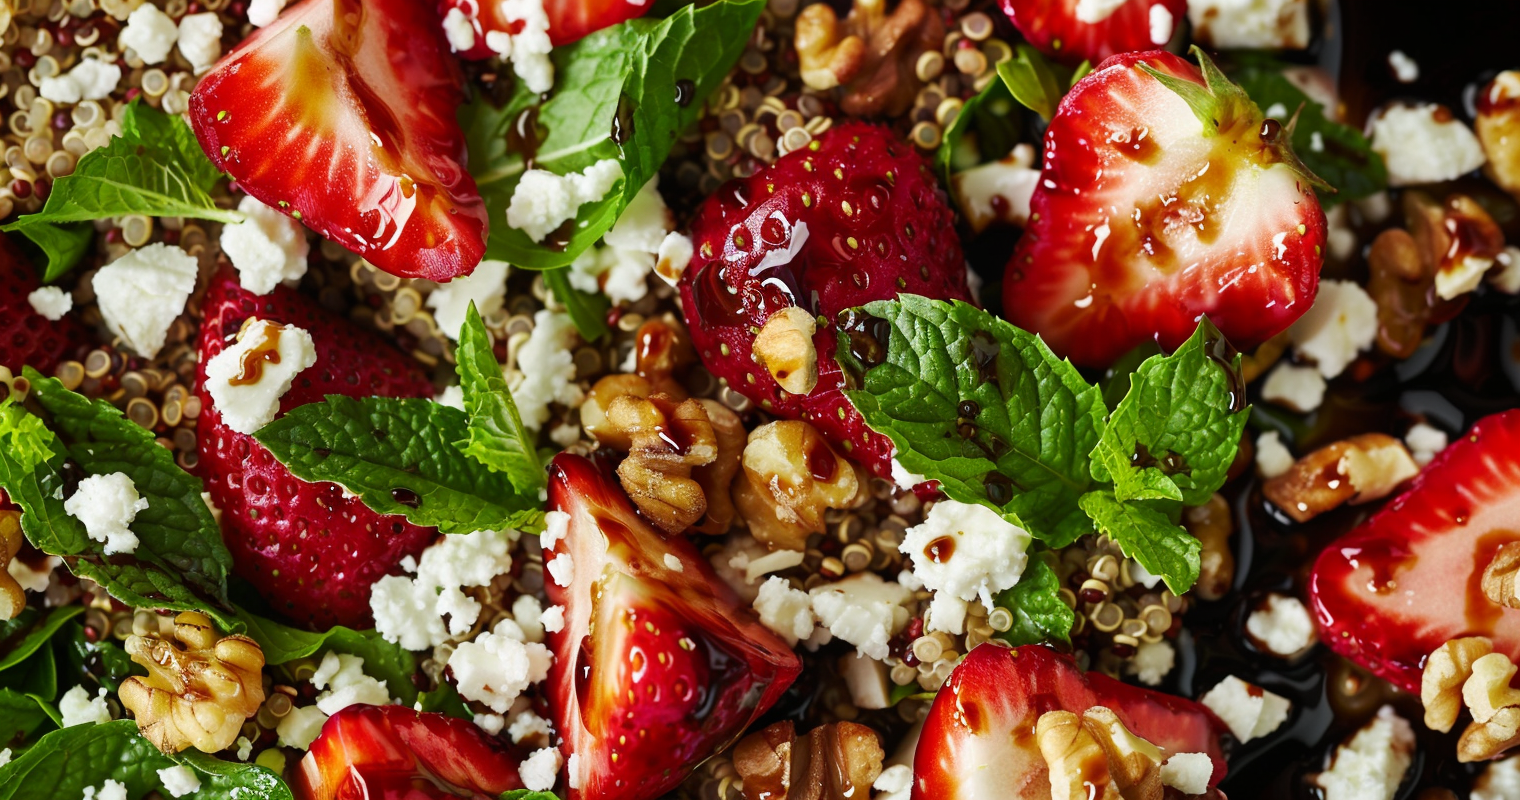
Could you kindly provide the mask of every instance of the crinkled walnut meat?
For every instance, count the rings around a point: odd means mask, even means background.
[[[713,425],[703,404],[696,400],[687,400],[678,404],[665,395],[656,394],[647,398],[625,395],[614,398],[607,409],[607,421],[610,427],[626,435],[629,443],[628,455],[618,467],[617,472],[625,489],[643,516],[668,533],[679,533],[697,522],[708,511],[703,487],[691,477],[693,468],[713,463],[718,456],[718,445]]]
[[[1520,581],[1516,581],[1520,573],[1520,542],[1508,542],[1498,548],[1490,562],[1485,568],[1481,580],[1481,587],[1486,597],[1495,604],[1503,607],[1520,609]]]
[[[711,535],[726,533],[737,515],[731,496],[731,486],[742,465],[742,453],[747,441],[747,432],[737,414],[717,401],[709,399],[700,399],[712,425],[717,448],[716,457],[711,463],[693,468],[692,477],[702,488],[707,506],[705,516],[697,526],[698,531]]]
[[[13,510],[0,510],[0,620],[14,619],[25,606],[25,592],[13,576],[6,570],[9,563],[20,551],[23,539],[20,523],[21,514]]]
[[[782,389],[795,394],[809,394],[816,385],[818,377],[818,355],[813,340],[817,323],[809,312],[795,306],[789,306],[776,312],[769,317],[754,340],[752,352],[756,361],[766,368]]]
[[[877,734],[869,727],[849,722],[830,723],[814,729],[800,738],[796,736],[793,722],[777,723],[747,736],[736,745],[733,754],[733,765],[743,779],[743,789],[745,800],[855,800],[870,797],[870,788],[882,771],[883,752]]]
[[[806,7],[796,19],[795,45],[801,68],[801,78],[811,88],[822,91],[842,86],[841,107],[850,116],[901,115],[907,111],[922,85],[916,74],[916,63],[921,53],[941,47],[945,28],[934,9],[921,0],[900,0],[889,15],[885,0],[857,0],[842,23],[831,6],[822,2]]]
[[[261,672],[266,659],[257,643],[242,635],[219,637],[210,619],[198,612],[183,612],[175,620],[173,637],[177,642],[153,636],[131,636],[126,642],[126,650],[134,661],[148,670],[147,677],[131,677],[120,685],[121,704],[133,712],[143,735],[164,753],[175,753],[190,747],[209,753],[220,751],[234,744],[244,721],[255,714],[265,698]]]
[[[1370,502],[1387,496],[1401,483],[1420,471],[1404,443],[1384,433],[1369,433],[1351,437],[1316,450],[1301,458],[1286,472],[1263,484],[1263,494],[1296,522],[1304,522],[1348,502],[1354,504]]]
[[[1482,637],[1470,637],[1450,640],[1431,653],[1426,662],[1422,675],[1421,699],[1425,709],[1424,720],[1427,727],[1444,733],[1449,732],[1459,716],[1463,703],[1463,686],[1473,674],[1473,663],[1492,652],[1492,641]]]
[[[1047,762],[1052,800],[1161,800],[1165,791],[1161,781],[1160,766],[1165,756],[1154,744],[1130,732],[1110,709],[1098,705],[1080,715],[1062,710],[1045,712],[1036,723],[1036,737],[1041,753]]]
[[[773,549],[803,550],[810,534],[824,532],[824,512],[831,508],[845,508],[853,503],[863,484],[853,464],[841,455],[808,422],[785,420],[768,423],[751,432],[743,454],[744,476],[733,485],[733,500],[755,539]]]

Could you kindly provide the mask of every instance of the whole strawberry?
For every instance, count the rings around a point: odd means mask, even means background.
[[[234,558],[235,572],[252,584],[277,612],[318,629],[337,624],[365,628],[370,621],[369,590],[377,578],[395,572],[403,557],[418,555],[435,537],[436,529],[413,526],[404,517],[379,515],[335,484],[314,484],[296,478],[254,439],[225,425],[205,385],[205,364],[227,347],[246,320],[253,317],[302,328],[311,334],[317,354],[315,365],[300,373],[281,401],[280,413],[334,394],[347,396],[432,397],[433,387],[414,361],[373,333],[357,327],[290,288],[278,287],[270,295],[256,296],[242,289],[230,269],[213,276],[205,298],[199,350],[198,395],[204,407],[198,422],[200,472],[215,505],[221,510],[224,539]]]
[[[884,129],[856,122],[832,128],[818,139],[748,178],[731,181],[706,200],[690,229],[696,252],[679,288],[693,343],[709,371],[776,417],[807,420],[864,465],[883,476],[890,474],[891,440],[870,430],[844,395],[845,376],[834,358],[841,311],[908,292],[941,299],[970,300],[965,264],[950,208],[923,158]],[[803,335],[811,338],[816,361],[799,347]]]
[[[33,267],[25,256],[8,237],[0,233],[0,365],[18,374],[23,366],[30,366],[45,374],[50,374],[60,361],[82,347],[87,339],[84,329],[73,316],[65,316],[56,321],[51,321],[36,311],[27,297],[40,286]]]

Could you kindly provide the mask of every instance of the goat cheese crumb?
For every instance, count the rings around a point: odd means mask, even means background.
[[[444,17],[442,23],[446,38],[452,51],[456,53],[468,51],[475,47],[476,39],[475,24],[467,14],[460,8],[456,6],[450,8]]]
[[[482,609],[479,603],[461,590],[466,587],[483,586],[511,569],[512,561],[510,553],[514,534],[494,531],[478,531],[473,533],[447,535],[425,550],[416,564],[416,577],[386,576],[373,583],[370,603],[377,630],[384,638],[409,650],[421,650],[443,644],[453,636],[463,635],[475,624]]]
[[[278,745],[304,750],[309,748],[311,743],[319,736],[328,716],[318,707],[314,705],[294,708],[277,724]]]
[[[553,605],[544,611],[541,620],[544,630],[549,633],[557,633],[563,630],[565,619],[565,607],[560,605]]]
[[[83,792],[83,800],[129,800],[129,798],[125,784],[111,779],[106,779],[100,787],[86,787]]]
[[[466,318],[469,305],[473,302],[481,316],[485,317],[498,311],[503,307],[509,266],[507,262],[492,260],[483,260],[471,274],[440,285],[427,298],[427,307],[433,310],[435,320],[440,330],[451,339],[457,341]]]
[[[508,734],[515,745],[526,739],[536,737],[547,737],[552,733],[552,729],[548,721],[530,710],[526,710],[516,715],[508,728]]]
[[[545,680],[553,658],[549,650],[542,644],[523,641],[509,620],[503,620],[494,630],[480,635],[474,641],[458,644],[446,663],[455,678],[460,695],[466,699],[484,703],[497,713],[506,713],[521,693],[531,685]]]
[[[1373,720],[1361,728],[1347,741],[1337,747],[1329,770],[1316,776],[1314,781],[1324,792],[1324,800],[1392,800],[1412,762],[1415,743],[1412,727],[1389,706],[1383,706]]]
[[[906,625],[909,614],[905,604],[913,595],[901,585],[884,581],[874,573],[860,573],[836,582],[816,587],[810,591],[814,613],[830,634],[856,646],[859,653],[877,660],[885,659],[889,653],[888,641]]]
[[[63,318],[73,307],[73,300],[70,294],[55,286],[43,286],[27,294],[28,303],[36,313],[51,321],[57,321]]]
[[[1448,445],[1448,436],[1444,431],[1422,422],[1411,427],[1405,437],[1405,442],[1416,464],[1422,467],[1427,464]]]
[[[61,104],[73,104],[85,100],[100,100],[106,98],[116,89],[122,74],[120,67],[113,63],[93,58],[84,58],[67,73],[42,79],[37,91],[44,99]]]
[[[561,553],[547,563],[546,567],[556,585],[567,588],[573,582],[574,574],[574,563],[569,553]]]
[[[519,770],[525,789],[537,792],[547,792],[553,788],[563,763],[561,754],[557,748],[544,748],[536,751],[521,763]]]
[[[1396,104],[1381,110],[1369,123],[1371,147],[1385,159],[1390,186],[1405,186],[1440,182],[1455,179],[1484,165],[1486,157],[1479,141],[1473,131],[1444,106],[1430,103],[1416,105]]]
[[[547,170],[531,169],[524,173],[514,191],[506,213],[508,225],[524,232],[535,242],[541,241],[567,221],[574,219],[580,206],[601,200],[623,177],[621,166],[614,159],[603,159],[587,167],[584,171],[561,176]]]
[[[1324,378],[1329,379],[1339,376],[1361,351],[1371,347],[1377,335],[1377,305],[1362,287],[1353,281],[1325,280],[1320,283],[1318,294],[1310,310],[1290,327],[1289,336],[1300,356],[1313,360]]]
[[[1216,48],[1226,49],[1302,49],[1308,46],[1310,38],[1308,0],[1188,0],[1188,14],[1193,27],[1194,36]]]
[[[205,386],[226,426],[249,436],[274,420],[278,413],[281,399],[289,391],[298,375],[315,364],[317,357],[314,340],[308,332],[301,328],[255,319],[241,329],[237,341],[207,362]],[[249,364],[256,366],[256,371],[249,375]]]
[[[1266,735],[1277,729],[1286,719],[1291,707],[1289,701],[1278,695],[1250,684],[1234,676],[1229,676],[1200,698],[1200,702],[1216,714],[1230,729],[1237,739],[1243,743]]]
[[[1275,655],[1286,657],[1297,655],[1312,645],[1316,638],[1314,623],[1303,603],[1296,598],[1273,593],[1268,596],[1265,606],[1254,610],[1246,620],[1246,631],[1267,650]]]
[[[566,538],[571,517],[567,512],[553,510],[546,512],[544,520],[545,529],[540,535],[540,543],[544,551],[551,551],[557,547],[558,543]]]
[[[1162,47],[1169,43],[1175,30],[1175,19],[1171,11],[1164,5],[1158,2],[1150,8],[1148,18],[1150,38],[1152,43],[1158,47]]]
[[[549,419],[549,404],[554,403],[574,407],[580,404],[584,395],[575,382],[576,371],[572,352],[577,333],[568,314],[541,309],[534,316],[535,328],[517,354],[517,368],[508,384],[524,426],[534,433]]]
[[[184,310],[186,302],[194,289],[199,270],[198,261],[180,248],[162,243],[155,243],[131,251],[100,269],[93,278],[93,285],[102,316],[108,328],[135,352],[147,358],[156,356],[164,343],[169,327]],[[153,8],[150,3],[139,8]]]
[[[1327,386],[1324,378],[1317,368],[1283,363],[1274,368],[1262,385],[1262,398],[1269,402],[1284,406],[1301,413],[1307,413],[1321,406]]]
[[[1134,656],[1126,663],[1126,673],[1137,677],[1141,683],[1151,686],[1158,686],[1175,667],[1175,650],[1169,642],[1163,640],[1155,642],[1142,642],[1137,648]]]
[[[303,225],[283,213],[251,196],[244,196],[237,209],[245,215],[244,221],[224,226],[220,239],[221,248],[237,270],[241,287],[257,295],[268,295],[279,283],[298,280],[306,273],[309,245]]]
[[[1103,21],[1113,14],[1117,9],[1125,4],[1128,0],[1078,0],[1075,10],[1075,17],[1081,22],[1089,24],[1095,24]]]
[[[181,19],[178,29],[178,46],[181,53],[197,73],[204,71],[216,63],[222,53],[221,40],[223,29],[222,21],[214,11],[195,14],[188,14]]]
[[[1206,753],[1176,753],[1161,765],[1161,780],[1164,785],[1174,788],[1186,795],[1202,795],[1208,790],[1208,782],[1213,772],[1213,762]]]
[[[794,648],[799,640],[804,640],[812,635],[815,625],[815,620],[812,608],[812,599],[807,593],[792,587],[789,581],[779,576],[771,576],[761,585],[753,605],[762,623]]]
[[[119,46],[124,49],[130,48],[147,66],[161,63],[166,59],[177,41],[179,30],[173,19],[151,3],[144,3],[136,8],[127,18],[127,23],[119,37]]]
[[[286,4],[286,0],[251,0],[247,8],[247,17],[249,22],[256,27],[264,27],[274,22]]]
[[[101,475],[92,475],[80,481],[77,489],[64,503],[65,512],[82,522],[90,539],[104,544],[104,554],[109,555],[135,552],[140,540],[129,528],[138,513],[149,507],[149,501],[141,497],[130,477],[120,472]]]
[[[316,706],[321,712],[330,716],[353,704],[386,705],[393,703],[386,684],[362,672],[364,658],[347,654],[327,652],[310,680],[313,686],[324,691],[316,697]]]
[[[530,90],[536,93],[548,92],[554,85],[554,68],[549,56],[552,46],[548,33],[549,21],[541,0],[501,0],[497,4],[497,12],[500,17],[512,22],[521,22],[519,33],[513,34],[502,31],[491,31],[485,34],[486,46],[504,60],[511,60],[514,72]]]
[[[1401,50],[1392,50],[1387,57],[1388,63],[1398,81],[1402,83],[1412,83],[1418,80],[1420,75],[1420,68],[1416,61]]]
[[[512,618],[523,631],[527,641],[542,642],[545,630],[542,622],[543,613],[542,605],[535,595],[524,594],[514,600],[512,606]]]
[[[201,782],[195,772],[183,764],[157,770],[160,781],[167,792],[177,798],[197,791],[201,786]]]
[[[913,782],[913,775],[911,766],[904,764],[895,764],[882,770],[872,786],[877,793],[873,800],[910,800]]]
[[[1296,461],[1288,449],[1283,443],[1277,430],[1263,432],[1258,436],[1255,446],[1255,462],[1259,473],[1263,478],[1270,479],[1286,473]]]
[[[472,720],[482,731],[491,736],[496,736],[506,727],[506,721],[504,716],[492,713],[478,713],[473,716]]]
[[[898,459],[894,456],[891,461],[891,477],[897,488],[906,491],[910,491],[916,486],[929,480],[925,475],[911,472],[902,465]]]
[[[1035,164],[1036,151],[1028,143],[1015,146],[1007,156],[995,161],[955,173],[951,180],[951,187],[973,231],[980,232],[998,221],[1021,227],[1027,224],[1030,211],[1030,200],[1040,178],[1040,170]]]
[[[111,722],[112,718],[106,701],[107,689],[99,688],[97,696],[92,698],[83,686],[77,685],[68,690],[59,700],[58,707],[61,718],[60,726],[66,728],[89,723],[100,724]]]
[[[647,294],[647,277],[656,267],[660,251],[674,226],[673,218],[657,188],[658,178],[647,182],[620,215],[615,225],[603,236],[603,246],[590,248],[572,263],[568,279],[574,288],[593,294],[603,293],[615,304],[638,302]]]
[[[1515,800],[1520,797],[1520,756],[1511,756],[1500,760],[1491,762],[1475,782],[1469,800]],[[0,759],[0,766],[5,762]]]
[[[672,230],[662,240],[656,254],[655,274],[672,287],[679,283],[694,254],[694,245],[689,236]]]
[[[946,499],[934,504],[922,523],[907,530],[899,550],[911,558],[914,572],[926,588],[938,594],[943,593],[967,603],[978,600],[990,611],[994,606],[994,595],[1016,585],[1027,562],[1026,552],[1032,540],[1029,534],[985,506]]]

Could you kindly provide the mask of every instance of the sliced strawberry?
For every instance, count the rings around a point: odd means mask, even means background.
[[[1226,770],[1220,739],[1226,728],[1210,711],[1198,704],[1182,698],[1125,684],[1098,673],[1083,673],[1070,658],[1037,644],[1011,648],[992,641],[972,650],[939,690],[925,723],[915,756],[913,800],[1049,800],[1051,793],[1047,766],[1035,738],[1035,726],[1041,714],[1059,709],[1079,714],[1097,705],[1111,709],[1131,732],[1158,746],[1167,755],[1186,752],[1208,753],[1214,764],[1210,787],[1222,780]]]
[[[1052,58],[1073,67],[1083,61],[1098,64],[1117,54],[1165,47],[1187,12],[1187,0],[1036,0],[1000,0],[1003,10],[1025,38],[1035,47]]]
[[[399,706],[372,706],[359,704],[346,707],[329,718],[301,761],[291,785],[297,800],[417,800],[421,798],[493,800],[503,793],[523,787],[516,765],[517,759],[470,722]]]
[[[1309,182],[1317,180],[1298,163],[1278,122],[1269,120],[1205,58],[1204,73],[1176,55],[1154,52],[1115,56],[1077,84],[1060,104],[1045,136],[1043,173],[1031,201],[1031,220],[1007,268],[1004,284],[1004,309],[1012,323],[1039,333],[1055,351],[1084,366],[1102,367],[1139,344],[1154,340],[1170,350],[1183,342],[1205,314],[1241,349],[1251,348],[1284,329],[1313,305],[1327,224]]]
[[[551,43],[556,47],[576,41],[596,31],[642,16],[654,5],[653,0],[550,0],[542,4],[548,19],[548,32]],[[478,60],[498,55],[486,44],[486,34],[495,32],[517,35],[523,27],[519,12],[506,0],[442,0],[439,5],[440,16],[446,16],[451,9],[458,9],[473,28],[473,46],[457,53],[461,57]]]
[[[72,314],[52,322],[34,310],[27,296],[40,286],[33,267],[26,257],[5,234],[0,234],[0,367],[6,367],[18,375],[23,366],[30,366],[45,374],[50,374],[62,359],[76,355],[87,343],[86,331]]]
[[[548,577],[555,574],[554,559],[568,558],[574,576],[568,587],[546,579],[549,600],[565,608],[563,631],[548,636],[555,658],[549,677],[551,708],[569,766],[570,800],[647,800],[673,789],[701,762],[730,744],[780,697],[801,671],[801,663],[787,645],[756,620],[686,537],[664,537],[641,519],[619,486],[585,458],[561,453],[550,468],[549,509],[570,514],[565,538],[544,551]]]
[[[970,300],[965,263],[946,199],[922,158],[883,128],[855,123],[840,125],[749,178],[732,180],[705,201],[690,229],[696,252],[679,288],[694,346],[709,371],[771,414],[791,419],[804,419],[878,475],[890,475],[891,441],[871,431],[843,394],[844,376],[834,357],[838,333],[836,316],[847,309],[907,292],[942,299]],[[784,391],[770,371],[752,356],[756,333],[776,311],[798,305],[820,322],[813,339],[817,354],[818,382],[806,395]]]
[[[443,281],[471,272],[482,257],[487,226],[486,209],[465,166],[466,146],[455,113],[464,96],[457,61],[450,56],[435,10],[424,0],[305,0],[250,36],[200,81],[190,98],[190,119],[205,153],[245,191],[395,275]]]
[[[281,412],[337,394],[349,396],[432,397],[433,387],[416,363],[370,331],[361,329],[291,289],[279,286],[270,295],[256,296],[241,288],[230,268],[213,277],[203,303],[204,318],[200,335],[198,395],[204,408],[198,420],[200,472],[216,506],[221,509],[224,538],[234,558],[235,569],[280,613],[320,629],[336,624],[368,628],[370,587],[380,576],[398,571],[397,565],[406,555],[418,555],[434,538],[437,530],[410,525],[402,516],[380,516],[335,484],[311,484],[295,477],[252,437],[227,428],[204,385],[204,366],[230,343],[246,319],[253,317],[301,327],[312,335],[317,353],[316,365],[300,374],[281,402]]]
[[[1496,651],[1520,660],[1520,612],[1489,601],[1481,588],[1482,576],[1499,546],[1520,540],[1520,409],[1484,418],[1422,470],[1405,491],[1370,519],[1320,552],[1310,579],[1310,596],[1321,631],[1320,639],[1336,651],[1408,691],[1419,693],[1425,657],[1448,640],[1465,636],[1489,636]]]

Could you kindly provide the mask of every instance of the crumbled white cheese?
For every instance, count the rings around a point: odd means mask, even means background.
[[[251,196],[244,196],[237,209],[246,216],[243,222],[224,225],[220,239],[221,248],[238,272],[240,286],[257,295],[269,294],[280,283],[297,281],[306,273],[309,244],[302,225],[285,214]]]
[[[120,67],[114,63],[94,58],[84,58],[67,73],[42,79],[37,91],[43,98],[58,104],[73,104],[85,100],[100,100],[106,98],[116,89],[122,74]]]
[[[458,5],[449,8],[442,21],[444,31],[451,50],[456,53],[468,51],[475,47],[476,39],[475,22]]]
[[[1163,581],[1161,576],[1151,574],[1142,564],[1129,558],[1126,563],[1128,564],[1130,576],[1135,582],[1144,586],[1147,590],[1153,589]]]
[[[906,764],[894,764],[883,769],[871,787],[877,792],[872,800],[909,800],[912,792],[913,778],[912,767]]]
[[[1361,728],[1346,742],[1337,747],[1329,770],[1316,776],[1314,781],[1324,792],[1324,800],[1393,800],[1405,774],[1412,762],[1415,740],[1411,726],[1389,706],[1383,706],[1373,720]]]
[[[1496,289],[1507,294],[1520,294],[1520,247],[1511,245],[1505,247],[1494,261],[1499,267],[1489,273],[1488,282]]]
[[[1175,30],[1175,18],[1171,11],[1163,4],[1159,2],[1151,6],[1148,17],[1149,29],[1151,43],[1158,47],[1162,47],[1169,43]]]
[[[543,644],[523,641],[513,627],[499,623],[494,630],[480,635],[474,641],[458,644],[446,663],[455,678],[461,698],[483,703],[497,713],[506,713],[520,694],[532,684],[544,681],[554,656]]]
[[[543,608],[537,597],[525,593],[514,600],[512,606],[512,617],[524,633],[525,637],[528,641],[543,642],[545,629],[542,622]]]
[[[28,303],[36,313],[51,321],[57,321],[63,318],[73,307],[73,300],[70,294],[55,286],[44,286],[30,292],[27,296]]]
[[[317,705],[292,708],[279,722],[276,729],[279,745],[304,750],[309,748],[311,743],[319,736],[328,717]]]
[[[255,319],[240,330],[237,341],[209,360],[205,368],[205,387],[225,424],[234,431],[250,435],[274,420],[279,412],[281,398],[289,391],[298,375],[316,363],[317,355],[314,339],[305,329]],[[250,375],[246,372],[251,360],[257,371]]]
[[[509,532],[478,531],[473,533],[447,535],[425,550],[417,564],[415,577],[385,576],[373,584],[370,603],[378,632],[388,640],[410,650],[421,650],[445,643],[452,637],[465,634],[476,622],[482,609],[480,603],[463,592],[463,588],[488,585],[498,576],[509,572],[512,562],[510,552],[515,535]]]
[[[522,176],[512,195],[506,214],[508,226],[524,231],[533,242],[540,242],[564,223],[575,218],[580,206],[601,200],[624,176],[620,165],[615,159],[603,159],[589,166],[584,171],[561,176],[543,169],[529,169]]]
[[[1454,179],[1483,166],[1487,158],[1474,132],[1447,108],[1433,103],[1415,105],[1395,104],[1377,113],[1369,123],[1371,147],[1384,158],[1390,186],[1405,186],[1440,182]]]
[[[204,12],[195,14],[187,14],[181,19],[178,29],[178,47],[181,53],[197,73],[204,71],[217,62],[221,55],[221,37],[223,33],[223,25],[216,12]]]
[[[490,736],[497,736],[506,726],[506,721],[504,716],[492,713],[478,713],[473,716],[472,720],[477,727]]]
[[[433,399],[435,403],[464,411],[464,399],[462,386],[455,384],[447,387]]]
[[[548,35],[549,21],[541,0],[499,0],[496,6],[498,16],[510,22],[521,22],[520,32],[513,34],[503,31],[489,31],[485,37],[486,46],[506,61],[510,58],[515,73],[532,92],[546,93],[553,87],[554,69],[549,56],[553,46]]]
[[[935,593],[931,599],[925,615],[925,631],[929,633],[942,632],[958,636],[966,632],[965,621],[969,608],[968,602],[948,593]]]
[[[149,507],[149,500],[141,497],[131,479],[124,473],[116,472],[102,475],[92,475],[81,480],[77,489],[64,503],[64,510],[82,523],[89,538],[104,545],[103,552],[107,555],[135,552],[140,540],[129,528],[138,513]]]
[[[250,0],[247,9],[247,17],[249,22],[256,27],[264,27],[274,22],[286,4],[287,0]]]
[[[144,64],[153,65],[161,63],[167,58],[179,35],[179,30],[173,19],[152,3],[143,3],[128,16],[126,25],[121,32],[118,42],[122,49],[130,48]]]
[[[83,724],[103,724],[113,720],[106,700],[107,692],[106,688],[99,688],[97,696],[92,698],[83,686],[77,685],[68,690],[59,700],[58,707],[61,718],[60,726],[65,728]]]
[[[694,245],[689,236],[672,230],[662,240],[656,254],[655,274],[670,286],[678,285],[694,254]]]
[[[1286,473],[1292,466],[1295,460],[1288,448],[1283,444],[1277,431],[1271,430],[1258,435],[1255,445],[1255,462],[1259,473],[1263,478],[1270,479]]]
[[[1469,800],[1520,800],[1520,754],[1491,762],[1475,782]]]
[[[857,651],[868,657],[881,660],[889,655],[888,641],[907,624],[909,614],[905,605],[913,595],[899,584],[884,581],[873,573],[860,573],[831,584],[820,585],[810,591],[814,613],[831,635],[856,646]]]
[[[926,482],[928,478],[922,474],[912,472],[905,468],[895,456],[891,459],[891,476],[894,483],[900,490],[910,491],[919,484]]]
[[[201,780],[190,767],[181,764],[157,770],[157,773],[165,791],[177,798],[197,791],[201,786]]]
[[[1278,728],[1286,719],[1291,706],[1287,699],[1250,684],[1234,676],[1229,676],[1200,698],[1200,702],[1211,710],[1226,724],[1237,739],[1243,743],[1269,734]]]
[[[112,779],[106,779],[100,787],[88,786],[83,791],[83,800],[130,800],[125,784]]]
[[[911,558],[914,573],[929,590],[967,602],[978,600],[990,611],[994,608],[994,596],[1017,583],[1027,562],[1026,552],[1032,540],[1029,534],[986,506],[945,499],[934,504],[921,524],[908,529],[899,550]]]
[[[562,757],[557,748],[543,748],[534,752],[520,764],[519,771],[524,787],[530,791],[539,792],[547,792],[553,788],[557,780],[558,774],[563,764]]]
[[[1078,21],[1089,24],[1095,24],[1105,20],[1129,0],[1078,0],[1074,13]]]
[[[1310,39],[1308,0],[1188,0],[1188,13],[1195,37],[1218,49],[1301,49],[1307,47]]]
[[[574,564],[570,553],[561,553],[547,563],[546,568],[556,585],[563,587],[570,586],[574,578]]]
[[[955,173],[951,180],[951,186],[960,207],[973,231],[981,232],[997,221],[1022,227],[1027,223],[1030,211],[1030,200],[1039,180],[1040,170],[1035,164],[1036,151],[1028,143],[1015,146],[1010,154],[1001,159]]]
[[[811,598],[807,593],[792,587],[789,581],[779,576],[772,576],[762,583],[753,605],[762,623],[794,648],[798,641],[806,639],[812,634],[815,624]]]
[[[1324,378],[1329,379],[1340,375],[1356,358],[1360,351],[1371,347],[1376,338],[1378,328],[1376,303],[1361,286],[1352,281],[1322,280],[1312,308],[1290,327],[1289,335],[1298,353],[1305,358],[1313,360]]]
[[[40,569],[34,569],[20,558],[12,558],[6,565],[7,572],[25,592],[44,592],[49,588],[53,571],[62,564],[62,559],[56,556],[45,556]]]
[[[516,715],[508,728],[508,734],[514,744],[522,743],[525,739],[550,736],[552,729],[547,720],[530,710],[525,710]]]
[[[569,314],[542,309],[535,313],[533,331],[517,353],[517,367],[508,383],[524,426],[534,433],[549,419],[549,404],[554,403],[577,408],[585,396],[575,381],[576,370],[573,359],[573,347],[577,334]]]
[[[556,510],[551,510],[545,513],[544,524],[544,530],[539,537],[540,544],[545,551],[552,551],[557,547],[558,543],[566,538],[571,517],[567,512]]]
[[[571,264],[569,279],[574,288],[593,294],[603,293],[615,304],[637,302],[647,294],[647,276],[655,269],[659,254],[673,228],[673,219],[657,187],[658,181],[656,177],[647,182],[621,214],[613,228],[603,237],[603,246],[588,249]]]
[[[1317,368],[1283,363],[1274,368],[1263,383],[1261,391],[1263,400],[1303,413],[1312,411],[1322,404],[1327,385],[1324,378]]]
[[[1393,50],[1388,54],[1387,61],[1397,80],[1402,83],[1412,83],[1418,80],[1420,75],[1420,68],[1416,61],[1401,50]]]
[[[1412,426],[1405,436],[1405,442],[1415,462],[1422,467],[1427,464],[1448,445],[1448,436],[1444,431],[1422,422]]]
[[[186,302],[194,289],[199,269],[198,261],[180,248],[162,243],[155,243],[131,251],[99,270],[93,278],[93,286],[101,314],[109,330],[140,355],[151,358],[157,355],[173,322],[184,310]],[[152,8],[151,3],[140,8]]]
[[[385,683],[363,673],[364,658],[347,654],[327,652],[310,680],[315,689],[326,689],[316,697],[316,707],[329,716],[348,706],[356,704],[385,705],[393,703]]]
[[[1137,647],[1134,655],[1126,664],[1126,673],[1137,677],[1141,683],[1151,686],[1159,685],[1175,666],[1175,650],[1171,643],[1165,640],[1154,642],[1143,642]]]
[[[544,611],[541,617],[543,628],[546,633],[557,633],[563,630],[565,619],[565,607],[560,605],[552,605]]]
[[[0,749],[0,767],[3,767],[9,763],[10,763],[12,756],[12,751],[8,748]]]
[[[439,329],[456,342],[465,321],[469,305],[473,301],[480,316],[485,317],[502,309],[506,292],[506,280],[509,269],[507,261],[483,260],[471,274],[440,285],[428,297],[426,304],[431,309]]]
[[[1203,795],[1208,789],[1208,784],[1213,772],[1213,762],[1206,753],[1176,753],[1169,758],[1161,766],[1161,779],[1163,784],[1176,789],[1186,795]]]
[[[1246,631],[1268,651],[1278,656],[1287,657],[1301,653],[1313,644],[1316,638],[1316,631],[1314,623],[1303,603],[1296,598],[1273,593],[1267,596],[1266,605],[1253,611],[1246,620]]]
[[[1351,258],[1356,252],[1358,241],[1355,231],[1350,227],[1348,204],[1344,203],[1326,211],[1327,228],[1326,241],[1331,258],[1337,261],[1345,261]],[[1323,150],[1323,138],[1318,131],[1311,133],[1311,148],[1318,152]]]

